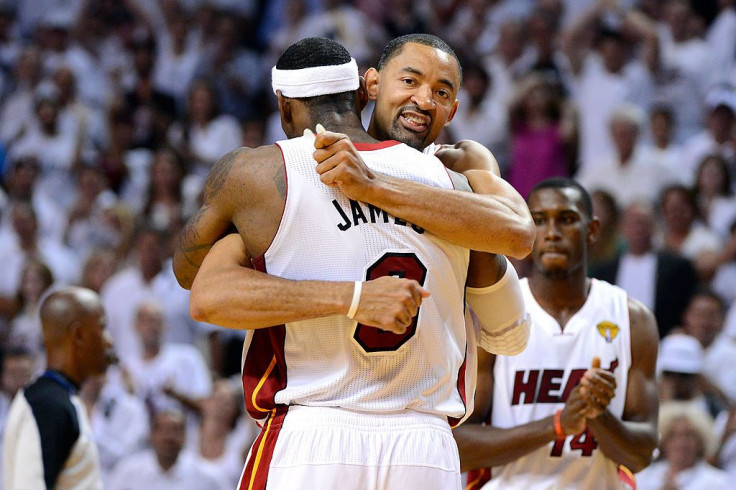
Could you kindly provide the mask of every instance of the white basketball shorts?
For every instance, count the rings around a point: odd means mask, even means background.
[[[388,413],[364,413],[335,408],[292,406],[278,408],[271,413],[251,449],[240,481],[239,490],[280,490],[303,489],[338,490],[458,490],[462,488],[458,450],[447,421],[444,417],[407,410]]]

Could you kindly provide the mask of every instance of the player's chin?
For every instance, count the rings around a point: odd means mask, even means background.
[[[545,276],[551,279],[563,278],[567,276],[567,265],[566,261],[560,261],[564,263],[556,261],[546,261],[542,260],[541,268]]]
[[[566,257],[561,256],[557,256],[551,257],[552,256],[543,255],[541,258],[541,263],[544,269],[550,271],[563,271],[567,269],[568,263]]]
[[[420,151],[422,151],[427,145],[428,131],[420,132],[413,131],[403,126],[397,121],[394,125],[392,133],[390,136],[395,140]]]

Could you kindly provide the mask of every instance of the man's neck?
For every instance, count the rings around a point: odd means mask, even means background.
[[[569,319],[581,309],[587,299],[592,281],[586,277],[584,273],[577,273],[561,278],[554,278],[548,277],[537,271],[533,271],[529,280],[530,289],[538,304],[558,322],[563,330]]]
[[[157,346],[148,346],[144,348],[143,355],[142,355],[144,360],[148,361],[154,359],[158,356],[161,351],[161,346],[159,345],[155,345]]]
[[[47,353],[47,370],[55,371],[61,374],[78,387],[82,385],[86,379],[86,378],[76,367],[70,356],[63,352],[59,351],[51,351]]]
[[[178,453],[175,458],[171,459],[167,458],[163,459],[157,455],[157,460],[163,472],[167,472],[176,464],[178,457]]]
[[[315,117],[312,122],[315,127],[318,123],[325,127],[326,130],[344,133],[355,143],[374,143],[378,141],[366,132],[362,125],[362,123],[356,114],[332,114]],[[310,129],[314,130],[314,126]]]

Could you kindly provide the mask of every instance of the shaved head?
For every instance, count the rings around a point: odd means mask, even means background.
[[[40,307],[40,315],[45,343],[48,368],[62,372],[79,386],[87,379],[104,373],[109,365],[116,361],[112,339],[106,329],[107,322],[104,309],[98,294],[89,289],[78,287],[65,287],[49,294],[43,301]]]
[[[75,322],[82,322],[92,316],[101,314],[102,308],[99,296],[91,290],[79,287],[66,287],[52,293],[45,298],[40,308],[40,316],[47,350],[62,342],[66,338],[70,328]]]

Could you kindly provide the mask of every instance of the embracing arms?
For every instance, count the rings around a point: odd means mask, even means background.
[[[534,227],[531,216],[523,199],[508,183],[493,175],[491,170],[475,170],[474,193],[458,192],[442,189],[373,172],[363,162],[352,143],[345,135],[328,131],[316,135],[314,156],[318,163],[317,170],[326,185],[337,187],[350,198],[375,205],[393,215],[408,221],[453,244],[474,250],[524,258],[531,250],[534,237]],[[487,152],[486,158],[494,159],[488,150],[477,144],[477,148],[472,151]],[[475,186],[483,186],[490,193],[480,192]],[[444,162],[441,152],[437,155]]]
[[[352,301],[354,282],[316,281],[293,281],[253,270],[247,258],[245,247],[239,235],[231,234],[217,242],[207,255],[191,289],[190,312],[194,319],[236,329],[257,329],[290,322],[337,315],[346,315]],[[416,281],[391,277],[382,277],[363,283],[359,306],[354,318],[358,322],[402,334],[417,312],[422,299],[429,295]]]

